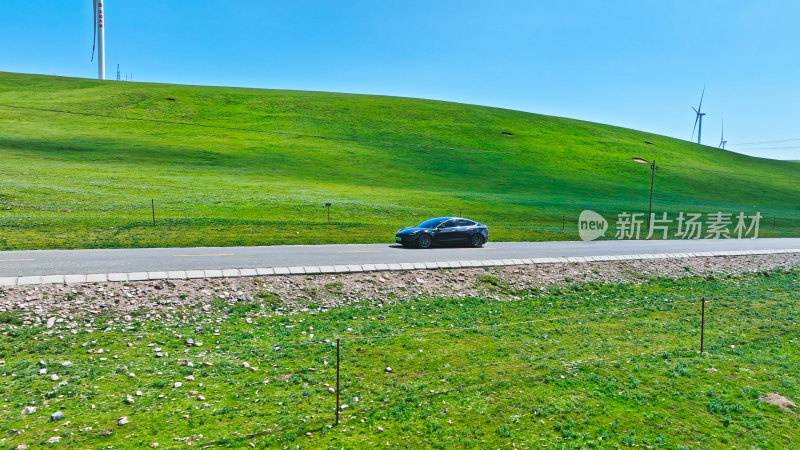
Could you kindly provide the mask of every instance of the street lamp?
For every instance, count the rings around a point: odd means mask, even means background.
[[[647,225],[649,229],[652,211],[652,207],[654,184],[654,180],[655,172],[658,168],[654,159],[652,163],[642,158],[634,157],[633,160],[638,163],[646,164],[650,165],[651,171],[651,183],[649,205],[649,209],[647,217]]]

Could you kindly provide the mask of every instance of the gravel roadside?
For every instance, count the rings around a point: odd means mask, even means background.
[[[299,311],[320,310],[360,301],[378,302],[423,297],[463,297],[480,296],[503,300],[514,299],[528,291],[581,283],[639,282],[656,277],[723,276],[780,269],[800,269],[800,254],[777,254],[772,255],[695,258],[579,263],[563,263],[494,267],[314,275],[267,276],[263,277],[149,281],[121,283],[114,282],[61,285],[21,286],[0,288],[0,313],[10,313],[21,320],[23,326],[52,326],[56,323],[104,314],[119,316],[135,315],[156,320],[184,317],[208,310],[220,302],[231,303],[249,301],[267,303],[279,314],[289,314]]]

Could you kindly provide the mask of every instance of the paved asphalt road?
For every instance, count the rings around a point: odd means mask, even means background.
[[[379,264],[429,262],[445,262],[463,260],[487,260],[591,256],[728,251],[800,249],[800,239],[795,238],[780,239],[706,240],[559,242],[489,242],[481,249],[461,248],[437,248],[429,250],[406,249],[396,245],[379,244],[324,245],[245,247],[117,249],[83,250],[45,250],[0,252],[0,277],[131,272],[257,268],[359,264]]]

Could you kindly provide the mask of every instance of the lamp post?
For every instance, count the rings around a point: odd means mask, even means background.
[[[654,180],[655,172],[658,168],[654,159],[652,163],[644,159],[635,157],[636,158],[632,158],[635,162],[649,165],[651,169],[651,182],[649,204],[649,208],[647,218],[647,225],[649,229],[652,211],[652,206],[654,187]]]

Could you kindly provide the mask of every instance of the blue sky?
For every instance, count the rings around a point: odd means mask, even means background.
[[[617,125],[689,140],[695,118],[690,108],[696,105],[705,84],[703,144],[717,146],[720,140],[720,124],[724,116],[728,148],[756,156],[800,160],[800,1],[648,0],[626,1],[409,0],[281,1],[254,0],[222,1],[106,0],[107,76],[114,78],[117,63],[137,81],[331,91],[419,97],[510,108]],[[95,78],[97,68],[90,62],[92,33],[92,0],[1,0],[0,5],[0,70]]]

